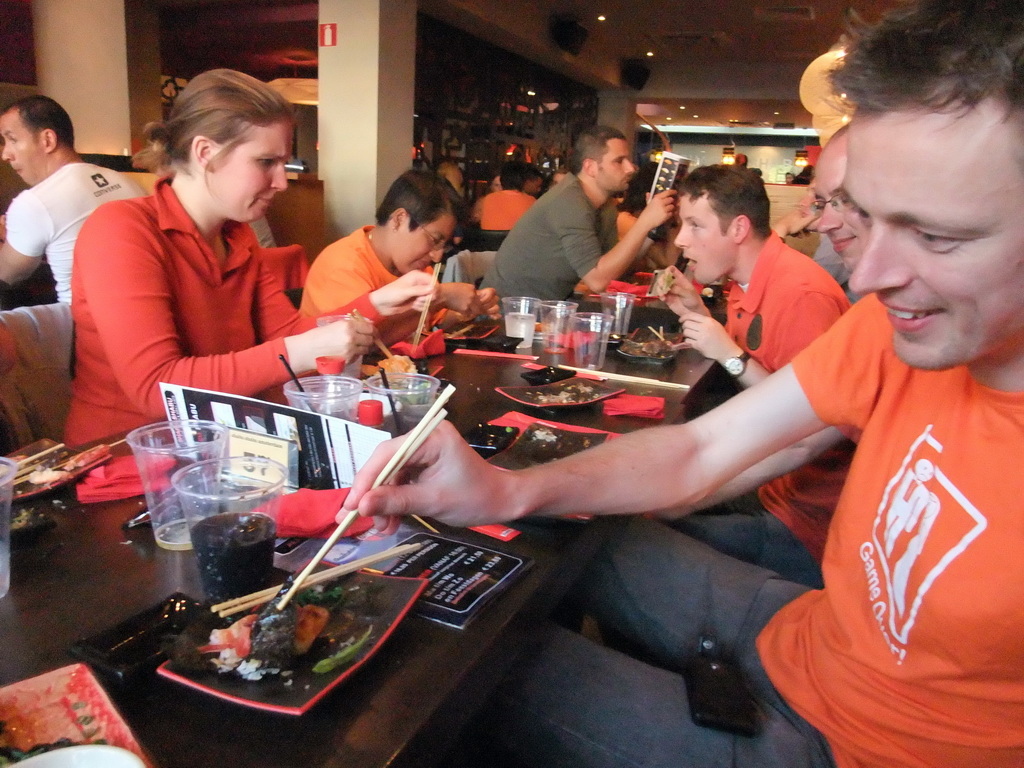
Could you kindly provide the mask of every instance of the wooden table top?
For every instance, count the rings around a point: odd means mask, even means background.
[[[371,662],[303,716],[291,717],[244,708],[149,675],[136,685],[122,686],[100,678],[140,742],[160,768],[267,765],[277,768],[411,766],[432,765],[442,755],[503,674],[518,658],[542,641],[538,629],[604,539],[619,523],[611,517],[584,523],[522,523],[523,534],[504,543],[464,529],[453,533],[459,538],[534,559],[534,566],[462,631],[413,616],[405,618]],[[125,532],[120,525],[143,508],[142,498],[80,506],[68,491],[46,507],[59,523],[32,544],[13,551],[11,592],[0,603],[0,685],[14,682],[75,661],[66,652],[74,641],[105,629],[164,600],[172,592],[201,595],[193,554],[156,548],[148,527]],[[522,361],[448,354],[439,374],[459,387],[448,407],[451,419],[461,432],[511,410],[524,410],[545,418],[622,433],[662,422],[636,418],[604,416],[599,406],[550,413],[525,408],[493,392],[495,386],[521,385]],[[628,384],[630,393],[666,396],[666,423],[685,419],[694,400],[706,401],[709,364],[694,352],[683,352],[672,365],[641,368],[609,354],[608,370],[686,382],[696,386],[689,394]]]

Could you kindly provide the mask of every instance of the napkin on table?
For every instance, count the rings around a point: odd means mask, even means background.
[[[605,415],[627,415],[646,418],[659,419],[664,418],[665,399],[661,397],[626,394],[622,394],[604,401],[603,408]]]
[[[422,339],[420,344],[415,346],[408,342],[399,342],[390,347],[395,354],[405,355],[411,358],[416,359],[445,354],[446,350],[442,329],[437,329]]]
[[[608,293],[630,293],[639,296],[648,296],[649,285],[637,285],[621,281],[614,280],[609,282],[605,292]]]
[[[86,473],[78,483],[76,490],[78,500],[82,503],[94,503],[122,499],[142,495],[144,491],[138,469],[133,456],[129,455],[114,458]]]
[[[336,516],[349,492],[348,488],[321,490],[302,489],[281,497],[277,521],[277,535],[282,538],[296,537],[313,538],[327,538],[336,528]],[[357,517],[346,532],[345,536],[357,536],[373,526],[372,518]]]

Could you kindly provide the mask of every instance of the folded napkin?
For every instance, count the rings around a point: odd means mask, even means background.
[[[144,491],[138,469],[133,456],[128,455],[114,458],[86,473],[78,483],[76,490],[78,500],[82,503],[94,503],[122,499],[142,495]]]
[[[399,342],[390,347],[395,354],[405,355],[411,358],[416,359],[445,354],[446,350],[443,331],[438,329],[421,339],[421,344],[414,346],[408,342]]]
[[[622,394],[604,401],[603,408],[605,415],[627,415],[646,418],[659,419],[664,418],[665,399],[661,397],[626,394]]]
[[[282,538],[296,537],[311,538],[327,538],[336,528],[336,516],[349,492],[348,488],[321,490],[302,489],[286,495],[281,498],[277,521],[277,535]],[[357,517],[347,531],[345,536],[357,536],[373,526],[372,518]]]
[[[638,285],[614,280],[609,282],[605,292],[608,293],[630,293],[639,296],[644,296],[648,295],[649,285]]]

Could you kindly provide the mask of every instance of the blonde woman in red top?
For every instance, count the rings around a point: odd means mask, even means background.
[[[149,145],[139,159],[147,167],[171,168],[174,176],[160,180],[152,196],[102,205],[84,224],[75,252],[73,317],[76,329],[76,364],[71,407],[65,431],[66,442],[76,444],[122,431],[164,417],[158,384],[164,382],[254,396],[289,377],[278,356],[283,355],[297,373],[314,369],[316,356],[327,355],[353,357],[370,349],[373,330],[369,323],[353,321],[316,328],[314,319],[300,317],[262,262],[255,236],[247,223],[265,215],[274,195],[286,187],[284,164],[290,155],[293,124],[292,107],[266,84],[232,70],[214,70],[195,77],[178,97],[167,121],[148,126]],[[406,294],[396,300],[403,308],[417,302]]]

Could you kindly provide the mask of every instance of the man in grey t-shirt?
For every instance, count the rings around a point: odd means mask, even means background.
[[[623,134],[614,128],[598,126],[582,133],[576,142],[570,164],[571,174],[539,199],[519,220],[503,242],[493,264],[486,274],[481,287],[494,287],[500,296],[530,296],[546,300],[565,299],[581,280],[590,292],[599,293],[626,271],[639,252],[650,230],[670,219],[675,211],[675,192],[670,190],[653,196],[634,226],[616,244],[614,232],[603,233],[601,210],[613,194],[624,190],[637,168],[630,160],[630,150]]]

